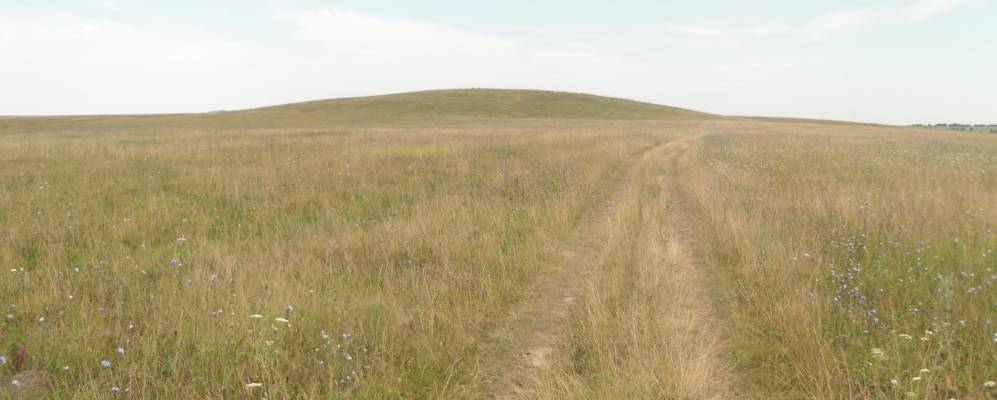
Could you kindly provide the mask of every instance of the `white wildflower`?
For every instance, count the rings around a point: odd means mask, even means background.
[[[279,318],[275,318],[275,321],[286,324],[289,323],[289,320],[284,318],[278,317]]]
[[[263,383],[251,382],[247,384],[246,383],[246,388],[251,388],[249,389],[261,387]]]
[[[255,314],[248,316],[252,319],[260,319],[264,317],[260,314]]]

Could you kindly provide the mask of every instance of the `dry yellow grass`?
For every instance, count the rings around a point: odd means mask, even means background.
[[[5,383],[20,378],[55,398],[690,398],[895,398],[987,398],[996,394],[984,384],[997,378],[997,237],[997,137],[807,121],[727,118],[612,99],[530,92],[458,91],[358,100],[206,115],[0,119],[0,357],[0,398],[18,390]]]
[[[710,122],[698,151],[698,166],[682,179],[686,192],[700,204],[698,216],[709,244],[717,294],[721,296],[732,339],[731,352],[748,392],[759,398],[988,398],[996,393],[986,385],[997,377],[997,235],[997,137],[879,127],[747,121]]]
[[[466,123],[414,128],[347,126],[315,130],[265,131],[181,130],[159,133],[111,132],[80,134],[41,130],[3,135],[1,169],[4,236],[0,262],[5,268],[0,293],[6,314],[0,333],[0,349],[9,359],[20,345],[27,349],[27,360],[14,369],[10,362],[2,368],[7,377],[24,370],[44,370],[56,395],[86,398],[109,396],[113,387],[142,398],[213,397],[318,397],[336,393],[364,397],[433,397],[441,392],[454,361],[472,352],[548,259],[549,244],[566,235],[633,155],[654,144],[646,125],[624,122],[516,121]]]

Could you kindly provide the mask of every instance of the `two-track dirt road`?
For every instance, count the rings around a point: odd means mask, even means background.
[[[635,210],[649,216],[635,222],[653,225],[645,227],[647,238],[638,249],[644,266],[639,272],[642,286],[653,285],[657,307],[648,317],[659,334],[662,359],[655,361],[664,373],[657,377],[661,398],[702,399],[736,398],[732,368],[724,357],[723,334],[715,316],[714,306],[703,267],[694,256],[695,235],[690,228],[693,222],[680,198],[675,175],[688,166],[688,159],[700,135],[690,134],[668,140],[643,153],[620,177],[602,206],[585,217],[574,234],[555,252],[550,267],[527,290],[527,294],[492,335],[485,356],[479,360],[472,384],[482,386],[495,398],[550,398],[550,393],[537,390],[538,380],[560,366],[554,360],[566,359],[564,342],[571,340],[573,323],[583,302],[586,277],[599,268],[606,268],[611,243],[610,232],[626,221],[620,217],[624,207],[645,207],[649,210]],[[635,192],[643,185],[660,190],[660,196],[651,204],[635,200]]]

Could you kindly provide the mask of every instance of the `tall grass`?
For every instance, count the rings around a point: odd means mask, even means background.
[[[510,315],[578,231],[587,228],[599,244],[583,272],[568,276],[579,290],[548,366],[535,370],[518,395],[540,398],[985,398],[997,396],[986,384],[997,379],[997,144],[992,136],[791,121],[710,118],[699,121],[434,118],[357,123],[338,118],[339,128],[244,129],[201,116],[6,120],[0,139],[0,386],[15,376],[41,377],[54,398],[395,398],[480,397],[488,395],[483,370]],[[280,121],[307,121],[308,102]],[[248,121],[267,120],[267,110],[257,110]],[[597,226],[586,226],[596,214],[605,216]]]
[[[732,334],[732,353],[751,394],[776,398],[984,398],[996,394],[986,385],[997,377],[997,141],[985,136],[953,136],[922,131],[832,126],[725,122],[713,124],[698,153],[699,167],[685,178],[687,192],[697,200],[716,269],[714,275]]]
[[[441,391],[456,360],[474,351],[526,282],[543,267],[550,245],[566,234],[597,199],[592,196],[615,179],[630,157],[654,144],[645,127],[614,123],[533,122],[518,127],[513,123],[406,129],[361,127],[307,131],[181,131],[162,133],[63,134],[48,132],[0,136],[0,266],[4,266],[0,287],[0,354],[11,360],[24,348],[21,361],[0,366],[0,375],[8,377],[23,371],[42,371],[55,397],[209,398],[398,397],[433,397]]]

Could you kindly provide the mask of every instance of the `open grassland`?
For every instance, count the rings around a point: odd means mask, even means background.
[[[633,157],[662,140],[643,125],[627,123],[573,124],[532,122],[520,127],[385,129],[359,127],[320,131],[62,135],[55,132],[3,136],[0,164],[3,240],[0,262],[5,268],[0,293],[5,308],[0,344],[9,361],[4,370],[44,370],[56,395],[81,398],[106,397],[114,387],[140,398],[226,396],[316,397],[332,393],[371,397],[400,396],[431,397],[443,391],[455,361],[473,352],[534,274],[543,269],[549,247],[567,234]],[[14,366],[14,355],[22,345],[27,355]],[[246,390],[249,383],[262,383],[259,391]]]
[[[701,204],[700,219],[712,251],[716,293],[723,298],[732,339],[731,350],[749,392],[758,397],[799,398],[992,398],[996,392],[985,383],[997,379],[997,141],[992,137],[880,128],[744,122],[711,123],[698,153],[699,168],[683,178],[687,191]]]
[[[0,398],[31,392],[53,398],[653,398],[984,399],[997,397],[997,344],[997,136],[795,120],[729,118],[603,97],[536,92],[469,90],[328,101],[226,113],[168,116],[0,118]]]

